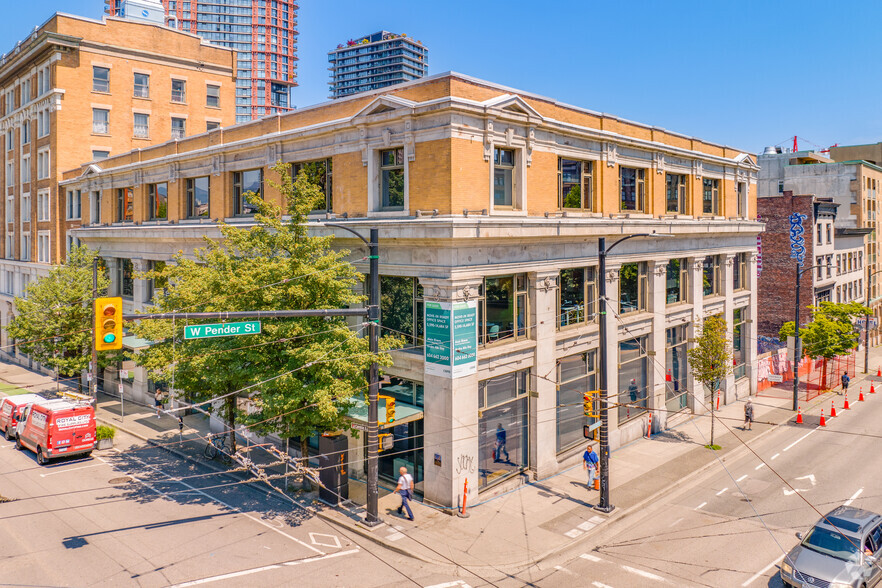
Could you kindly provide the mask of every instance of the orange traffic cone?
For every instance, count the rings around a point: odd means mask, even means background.
[[[830,417],[832,418],[836,417],[835,401],[831,400],[831,406]]]
[[[880,368],[877,368],[877,377],[882,377],[882,367],[878,367]]]
[[[876,392],[873,384],[871,384],[870,391],[871,394],[875,394]]]
[[[597,477],[595,477],[594,484],[594,490],[600,490],[600,481],[599,476]]]
[[[858,402],[864,402],[865,400],[864,396],[862,392],[862,386],[860,389]]]
[[[826,427],[826,422],[824,416],[823,410],[821,410],[819,427]]]
[[[801,413],[801,409],[802,408],[798,407],[798,412],[796,422],[796,424],[803,424],[803,418]]]
[[[844,403],[843,410],[849,410],[850,408],[847,396],[847,392],[845,392],[844,395]]]

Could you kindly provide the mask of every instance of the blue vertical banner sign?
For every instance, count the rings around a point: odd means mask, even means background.
[[[453,302],[434,302],[426,301],[425,306],[425,373],[454,378],[477,373],[477,305],[475,301]]]
[[[790,237],[791,253],[790,258],[795,259],[801,268],[804,264],[804,260],[806,251],[804,237],[805,230],[802,223],[808,217],[804,214],[798,213],[793,213],[789,216],[790,228]]]

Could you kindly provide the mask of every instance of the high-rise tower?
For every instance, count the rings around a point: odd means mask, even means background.
[[[161,0],[165,10],[166,24],[171,27],[196,34],[218,45],[231,48],[238,51],[236,93],[236,122],[242,122],[270,114],[291,110],[290,89],[296,86],[297,38],[297,12],[300,6],[293,0],[191,0]],[[107,15],[133,18],[125,12],[126,0],[105,0]]]
[[[361,92],[380,88],[424,77],[428,74],[428,50],[421,42],[410,38],[406,35],[382,31],[347,41],[328,53],[329,68],[331,72],[330,91],[330,98],[339,98]]]

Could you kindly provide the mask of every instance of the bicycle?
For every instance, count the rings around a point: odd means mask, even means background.
[[[204,457],[211,460],[215,459],[220,455],[223,457],[224,461],[229,461],[229,457],[225,451],[226,445],[226,435],[219,435],[211,437],[203,452]]]

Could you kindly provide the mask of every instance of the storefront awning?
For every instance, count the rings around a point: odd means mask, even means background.
[[[395,419],[392,423],[384,422],[385,412],[383,403],[378,407],[379,429],[388,429],[397,425],[404,424],[422,419],[424,416],[423,410],[418,407],[398,401],[397,400],[395,410]],[[358,399],[348,412],[347,416],[352,422],[354,428],[361,431],[366,431],[368,422],[368,408],[367,404],[364,400]]]

